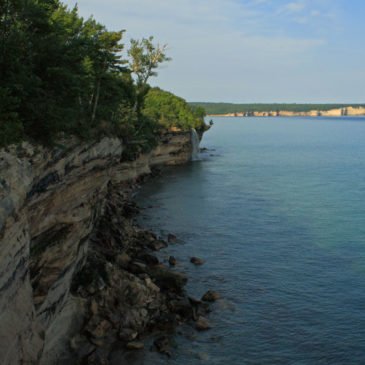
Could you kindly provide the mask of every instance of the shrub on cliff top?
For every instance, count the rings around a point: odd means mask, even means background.
[[[204,120],[205,113],[204,109],[200,108],[193,110],[184,99],[166,91],[164,91],[158,88],[154,88],[149,90],[144,102],[144,106],[142,110],[143,115],[151,120],[156,121],[162,126],[167,129],[175,127],[185,131],[194,128],[200,130],[204,130],[206,127]]]

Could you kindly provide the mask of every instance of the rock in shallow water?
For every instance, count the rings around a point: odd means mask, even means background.
[[[189,301],[185,298],[183,299],[177,300],[173,300],[169,302],[169,308],[172,313],[174,313],[179,314],[182,318],[187,319],[192,319],[193,317],[193,309]]]
[[[181,241],[182,240],[178,239],[176,235],[170,233],[169,235],[168,233],[168,242],[171,243],[180,243]]]
[[[147,246],[147,247],[155,251],[157,251],[163,248],[168,246],[168,243],[166,241],[162,240],[156,240],[152,242],[149,242]]]
[[[196,257],[191,257],[190,260],[190,262],[196,265],[202,265],[204,262],[204,260],[200,258]]]
[[[209,290],[202,296],[202,300],[204,301],[213,302],[220,298],[220,294],[215,291],[211,290]]]
[[[196,326],[197,330],[202,331],[204,331],[212,328],[208,319],[204,317],[200,316],[197,321]]]
[[[169,340],[167,336],[165,335],[159,337],[154,341],[154,345],[158,352],[165,354],[169,357],[171,357],[171,354],[169,350]]]
[[[180,273],[176,273],[168,270],[162,267],[155,266],[155,267],[148,268],[147,272],[150,276],[152,278],[156,281],[156,283],[162,290],[166,290],[177,293],[182,293],[185,285],[187,281],[187,277]]]
[[[169,264],[172,266],[174,266],[178,263],[175,257],[174,256],[170,256],[169,259]]]

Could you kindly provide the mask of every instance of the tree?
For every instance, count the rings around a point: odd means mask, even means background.
[[[144,38],[140,40],[131,39],[131,48],[128,50],[129,62],[129,68],[136,78],[137,94],[137,99],[134,108],[134,112],[138,112],[149,89],[149,87],[147,83],[150,77],[157,76],[157,72],[155,70],[159,67],[161,63],[170,61],[172,59],[166,56],[167,44],[162,46],[153,44],[153,37],[151,36],[148,38]]]
[[[127,51],[130,58],[129,65],[132,72],[136,75],[137,79],[137,88],[143,88],[147,83],[148,79],[152,76],[157,76],[157,72],[153,70],[158,68],[161,63],[166,62],[171,60],[171,58],[166,56],[167,44],[160,46],[159,44],[153,45],[153,38],[151,35],[148,39],[144,38],[141,41],[132,39],[131,42],[131,48]]]
[[[147,94],[142,111],[143,115],[147,118],[155,121],[164,128],[169,129],[173,127],[177,127],[183,130],[189,130],[192,128],[199,130],[205,130],[206,128],[204,121],[205,110],[202,108],[197,108],[194,112],[187,102],[184,99],[173,94],[162,90],[158,88],[151,88]]]
[[[166,55],[167,45],[153,45],[153,37],[144,38],[140,41],[132,40],[129,54],[130,61],[122,59],[123,44],[121,42],[124,31],[111,32],[92,18],[85,20],[79,16],[77,7],[70,9],[59,0],[0,0],[0,147],[27,139],[51,145],[59,138],[74,135],[83,138],[97,138],[102,135],[116,134],[127,140],[148,140],[148,148],[152,147],[159,128],[156,120],[145,116],[141,112],[149,87],[148,82],[150,78],[157,75],[156,70],[161,63],[171,60]]]
[[[27,138],[50,144],[61,135],[76,135],[86,138],[98,136],[102,121],[106,120],[115,127],[119,121],[118,117],[124,113],[120,109],[120,104],[132,108],[136,100],[133,82],[129,71],[122,65],[127,62],[120,58],[123,46],[120,42],[124,31],[111,32],[91,18],[85,20],[79,16],[76,7],[70,10],[58,0],[0,0],[0,146]]]

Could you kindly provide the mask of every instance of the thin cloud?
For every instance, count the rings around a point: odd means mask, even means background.
[[[123,40],[128,49],[129,38],[138,38],[154,35],[156,42],[169,45],[168,54],[174,60],[159,70],[159,77],[151,80],[152,84],[173,92],[189,100],[234,101],[280,101],[292,90],[292,101],[301,101],[305,92],[313,98],[327,88],[329,75],[324,72],[317,72],[318,68],[327,69],[329,63],[338,58],[335,53],[327,57],[331,39],[333,43],[334,20],[327,14],[337,14],[331,4],[325,0],[286,1],[270,0],[106,0],[102,3],[98,0],[78,0],[80,13],[87,18],[92,12],[97,20],[112,30],[127,29],[126,35]],[[343,69],[343,63],[335,67],[339,85],[344,81],[340,79],[345,73],[338,71]],[[74,5],[75,0],[65,0],[67,4]],[[330,0],[335,3],[341,0]]]
[[[304,10],[307,6],[307,4],[303,1],[299,1],[297,2],[292,2],[285,5],[284,8],[285,9],[290,12],[300,12]]]
[[[308,24],[310,21],[311,20],[307,17],[298,17],[294,18],[294,21],[299,24]]]

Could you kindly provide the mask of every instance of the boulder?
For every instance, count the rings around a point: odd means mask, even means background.
[[[94,315],[88,323],[86,327],[85,326],[85,331],[92,337],[96,339],[102,338],[108,335],[112,327],[112,324],[108,321],[99,317],[100,316]]]
[[[199,315],[203,315],[211,312],[211,308],[209,304],[205,302],[201,302],[198,307],[196,311],[197,314]]]
[[[147,247],[155,251],[157,251],[163,248],[168,246],[168,243],[166,241],[162,240],[154,240],[156,241],[149,242],[147,243]]]
[[[154,345],[156,349],[158,352],[166,354],[169,357],[171,357],[171,354],[169,350],[169,340],[167,336],[165,335],[159,337],[154,341]]]
[[[194,306],[198,306],[202,304],[203,303],[199,300],[190,296],[188,298],[190,302],[191,305]]]
[[[87,357],[87,364],[92,365],[107,365],[108,363],[107,357],[97,351],[96,351]]]
[[[140,350],[144,348],[144,344],[141,342],[132,341],[132,342],[127,343],[126,347],[128,348],[126,349],[133,350]]]
[[[200,316],[197,321],[196,326],[197,330],[202,331],[204,331],[212,328],[208,319],[204,317]]]
[[[175,266],[177,263],[177,261],[175,257],[174,256],[170,256],[169,259],[169,263],[171,266]]]
[[[190,262],[196,265],[202,265],[204,262],[205,261],[200,258],[196,257],[191,257],[190,260]]]
[[[173,329],[177,324],[176,317],[176,315],[171,313],[165,312],[163,312],[156,320],[156,329],[162,331],[169,331]]]
[[[179,299],[181,300],[173,300],[169,302],[169,308],[171,312],[178,314],[181,318],[188,319],[192,319],[193,317],[193,309],[191,305],[188,300],[184,299]]]
[[[160,287],[162,291],[163,290],[167,290],[179,294],[183,292],[184,287],[187,282],[187,277],[180,273],[176,273],[168,270],[160,266],[156,266],[147,268],[147,272],[151,278],[155,280],[156,285]]]
[[[128,264],[131,260],[131,259],[128,254],[124,253],[120,253],[122,254],[117,255],[116,260],[115,260],[118,266],[124,269],[127,268]]]
[[[138,259],[142,261],[147,265],[158,265],[159,263],[159,261],[157,257],[153,255],[147,253],[143,253],[139,255],[138,254]]]
[[[171,243],[180,243],[181,241],[182,240],[178,239],[176,235],[169,233],[167,239],[168,237],[168,242]]]
[[[92,344],[90,343],[86,337],[81,335],[76,336],[70,340],[70,346],[77,354],[79,358],[84,358],[84,357],[89,355],[93,352],[95,351],[96,347]]]
[[[146,272],[147,267],[144,263],[136,261],[132,261],[128,266],[129,271],[133,273],[134,274],[142,274]]]
[[[137,335],[138,337],[138,332],[135,331],[135,330],[128,328],[121,328],[119,332],[118,337],[123,341],[127,342],[131,342],[136,339]]]
[[[204,301],[213,302],[220,298],[220,294],[215,291],[211,290],[209,290],[202,296],[202,300]]]
[[[160,290],[160,288],[152,282],[151,278],[147,277],[145,278],[144,279],[145,283],[148,288],[156,292],[159,292]]]

